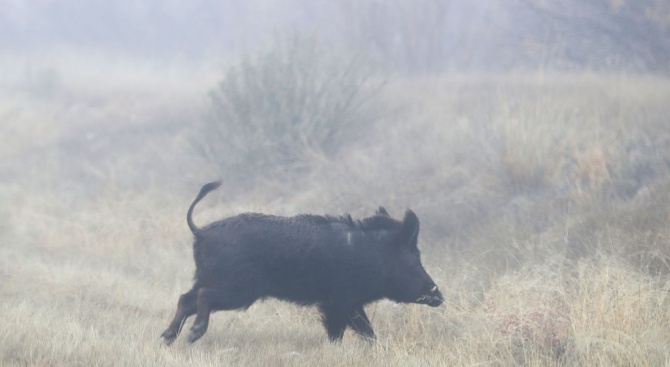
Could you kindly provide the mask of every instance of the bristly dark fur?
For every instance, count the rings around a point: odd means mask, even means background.
[[[374,338],[374,333],[363,308],[366,304],[385,298],[400,302],[421,303],[436,307],[443,302],[443,297],[421,264],[417,242],[419,222],[415,214],[408,210],[402,221],[393,219],[381,206],[374,215],[357,221],[349,215],[337,216],[303,215],[283,217],[254,213],[241,214],[212,223],[202,228],[196,227],[191,218],[194,206],[208,193],[218,187],[221,183],[215,182],[204,186],[189,208],[187,215],[187,223],[195,236],[194,255],[196,270],[193,288],[180,297],[177,311],[169,327],[162,335],[168,345],[175,340],[185,320],[193,314],[197,315],[189,334],[189,341],[193,342],[204,334],[208,326],[210,312],[221,310],[246,309],[257,300],[272,297],[304,305],[317,305],[323,316],[323,322],[330,340],[339,341],[348,327],[366,338]]]
[[[376,215],[359,220],[354,220],[348,213],[341,216],[317,215],[307,214],[297,215],[297,218],[303,218],[316,224],[323,224],[340,223],[348,226],[352,229],[364,231],[391,230],[397,229],[401,224],[399,221],[395,220],[390,217],[381,215]]]

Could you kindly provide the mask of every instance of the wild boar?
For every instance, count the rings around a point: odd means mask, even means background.
[[[384,298],[397,302],[426,304],[435,308],[445,301],[437,286],[422,266],[418,247],[419,221],[414,212],[407,210],[402,221],[394,220],[382,206],[373,216],[354,221],[350,215],[338,216],[299,215],[290,218],[256,213],[242,214],[214,222],[200,229],[192,221],[193,209],[204,196],[221,185],[220,181],[205,184],[187,211],[187,223],[196,238],[193,245],[196,269],[193,288],[179,297],[177,311],[170,325],[161,335],[168,346],[176,339],[186,319],[196,313],[196,318],[188,337],[189,342],[195,342],[206,332],[211,311],[245,309],[257,300],[272,297],[302,305],[317,305],[330,341],[340,341],[347,326],[366,338],[374,338],[374,331],[364,310],[365,305]]]

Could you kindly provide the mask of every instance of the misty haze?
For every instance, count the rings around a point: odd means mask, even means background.
[[[664,0],[482,0],[154,1],[0,1],[0,323],[0,366],[136,365],[343,366],[661,366],[670,364],[670,4]],[[304,214],[369,217],[382,206],[398,221],[411,208],[422,225],[418,240],[422,263],[446,301],[436,308],[383,300],[364,307],[370,325],[356,324],[376,336],[374,341],[359,338],[350,326],[340,343],[328,343],[318,307],[303,307],[273,299],[254,302],[246,312],[213,312],[207,333],[195,344],[180,336],[168,349],[159,337],[173,317],[178,297],[193,284],[193,239],[185,213],[202,184],[221,179],[222,185],[199,204],[193,220],[201,225],[248,212],[285,216]],[[186,334],[196,317],[183,323]]]

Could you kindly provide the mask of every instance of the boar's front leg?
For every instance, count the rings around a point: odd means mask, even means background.
[[[371,340],[376,338],[370,322],[362,306],[358,306],[350,312],[349,317],[349,325],[355,332],[364,337]]]
[[[330,342],[338,342],[342,340],[344,332],[349,322],[349,314],[347,309],[343,308],[339,305],[322,305],[320,308],[322,313],[324,328],[325,326]]]
[[[374,339],[375,336],[369,320],[362,306],[349,307],[337,304],[333,305],[323,305],[320,307],[323,317],[323,322],[331,342],[338,342],[342,339],[347,326],[349,326],[357,333],[369,339]]]

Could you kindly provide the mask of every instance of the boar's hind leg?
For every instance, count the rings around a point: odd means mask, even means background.
[[[161,335],[167,345],[170,345],[176,338],[180,332],[184,323],[189,316],[193,315],[196,311],[196,301],[197,289],[194,288],[180,296],[178,303],[178,307],[174,317],[169,326]]]
[[[188,341],[192,343],[199,339],[206,331],[208,327],[210,313],[213,311],[213,303],[216,297],[216,292],[210,288],[199,288],[197,294],[197,302],[196,300],[197,314],[196,319],[190,330]]]
[[[351,311],[349,315],[349,325],[355,332],[364,337],[368,339],[374,339],[375,335],[370,322],[362,306],[359,306]]]
[[[196,305],[197,311],[196,319],[190,330],[188,341],[192,343],[204,335],[208,327],[210,312],[218,310],[231,310],[244,308],[248,308],[259,297],[257,293],[246,291],[234,291],[227,288],[229,287],[213,288],[204,287],[199,289],[198,288]]]

